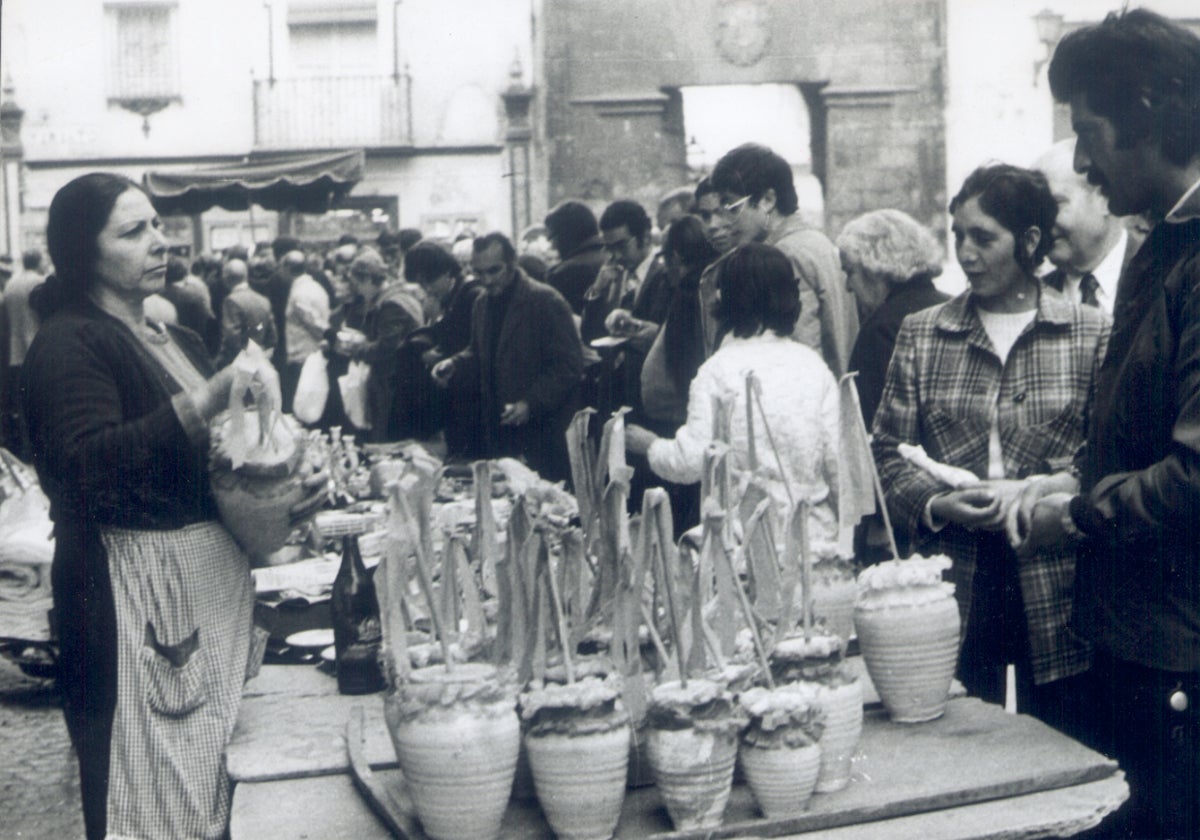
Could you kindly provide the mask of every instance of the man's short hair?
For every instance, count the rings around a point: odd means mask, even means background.
[[[511,265],[515,263],[517,254],[514,245],[506,235],[498,231],[494,231],[474,238],[472,248],[473,254],[480,254],[494,245],[499,245],[505,262]]]
[[[978,198],[979,207],[1013,235],[1014,241],[1014,257],[1020,267],[1031,274],[1053,247],[1054,240],[1053,231],[1058,208],[1045,176],[1040,172],[1005,164],[995,164],[977,168],[967,177],[958,193],[950,202],[949,210],[951,214],[972,198]],[[1031,227],[1037,227],[1042,235],[1032,256],[1026,254],[1022,248],[1021,235]]]
[[[41,268],[42,254],[40,250],[34,248],[23,251],[22,256],[22,265],[24,269],[33,271]]]
[[[338,246],[350,244],[353,245],[357,245],[359,241],[358,237],[351,233],[343,233],[338,237],[337,244]]]
[[[425,240],[412,247],[405,256],[404,271],[405,278],[409,283],[427,284],[447,274],[460,279],[463,271],[458,261],[441,246],[434,242]]]
[[[556,206],[545,216],[544,223],[548,236],[560,251],[560,256],[565,258],[575,251],[586,241],[598,235],[599,230],[596,218],[592,210],[583,202],[576,200],[567,200]]]
[[[1055,100],[1066,102],[1081,93],[1090,109],[1113,123],[1117,148],[1127,148],[1146,137],[1156,138],[1167,161],[1182,167],[1200,152],[1200,38],[1188,30],[1155,13],[1141,8],[1125,12],[1110,13],[1103,22],[1071,32],[1060,41],[1049,68],[1049,83]]]
[[[652,227],[650,218],[640,203],[627,199],[618,199],[607,206],[600,217],[599,226],[601,231],[607,231],[615,229],[624,225],[631,235],[643,244]]]
[[[706,176],[699,181],[696,186],[693,195],[693,206],[698,205],[700,201],[704,196],[712,194],[719,194],[714,186],[710,177]]]
[[[271,248],[276,262],[282,262],[283,256],[292,251],[301,250],[302,246],[300,242],[297,238],[289,236],[278,236],[272,241]]]
[[[717,192],[750,197],[750,201],[756,204],[769,189],[774,191],[776,206],[781,215],[788,216],[796,212],[799,205],[791,168],[785,159],[764,145],[748,142],[728,152],[718,161],[711,174],[711,181]]]
[[[403,228],[398,233],[398,239],[401,252],[405,253],[423,239],[423,234],[419,229],[413,228]]]

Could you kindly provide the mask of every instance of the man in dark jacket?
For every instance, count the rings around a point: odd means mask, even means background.
[[[473,240],[472,270],[487,292],[476,301],[472,317],[472,337],[469,347],[437,364],[432,371],[435,381],[445,386],[461,376],[478,377],[485,457],[520,456],[547,481],[570,480],[570,472],[565,433],[577,407],[582,364],[582,347],[568,304],[556,290],[527,278],[516,264],[516,251],[510,240],[501,233],[491,233]]]
[[[550,269],[546,276],[546,283],[555,289],[566,299],[574,314],[582,315],[585,292],[590,288],[605,260],[605,256],[595,215],[588,206],[579,201],[569,200],[558,205],[546,215],[544,222],[550,242],[559,253],[560,262]]]
[[[422,373],[421,384],[414,389],[410,413],[413,419],[414,437],[425,437],[439,429],[443,431],[448,458],[474,459],[482,456],[482,437],[478,407],[478,383],[468,383],[468,377],[456,377],[447,389],[436,388],[427,371],[442,360],[466,349],[471,342],[471,320],[475,302],[485,291],[475,278],[464,278],[459,263],[442,246],[430,241],[417,243],[406,255],[404,262],[405,280],[420,286],[426,293],[431,323],[410,336],[403,351],[412,370]]]
[[[1200,595],[1200,85],[1200,38],[1154,13],[1141,9],[1109,15],[1103,22],[1072,32],[1059,43],[1049,70],[1050,86],[1057,101],[1069,103],[1077,142],[1073,166],[1101,189],[1114,216],[1144,214],[1154,226],[1122,275],[1116,291],[1112,336],[1093,390],[1088,437],[1070,472],[1054,475],[1032,485],[1009,514],[1009,536],[1022,552],[1065,542],[1078,542],[1074,627],[1093,644],[1092,688],[1089,693],[1091,744],[1119,761],[1132,790],[1130,800],[1118,815],[1112,836],[1200,837]]]

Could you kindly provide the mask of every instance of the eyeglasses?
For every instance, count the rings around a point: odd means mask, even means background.
[[[730,203],[720,205],[719,212],[723,215],[730,217],[736,217],[741,211],[744,206],[749,200],[751,196],[747,195],[739,199]]]
[[[623,252],[631,241],[632,241],[633,237],[626,237],[615,242],[605,242],[603,246],[604,251],[615,254]]]

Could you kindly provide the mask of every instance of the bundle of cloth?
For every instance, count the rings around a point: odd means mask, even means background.
[[[0,449],[0,637],[37,641],[50,641],[49,613],[52,605],[50,570],[54,547],[48,501],[38,485],[33,471],[5,450]]]

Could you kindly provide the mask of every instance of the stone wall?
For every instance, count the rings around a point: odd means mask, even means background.
[[[834,234],[851,218],[870,209],[895,206],[940,229],[945,209],[944,10],[943,0],[840,0],[836,3],[796,0],[555,0],[544,5],[545,94],[543,100],[551,204],[570,196],[601,203],[615,197],[633,197],[652,209],[660,194],[688,180],[680,87],[692,85],[781,83],[800,85],[811,110],[813,170],[825,187],[826,231]]]

